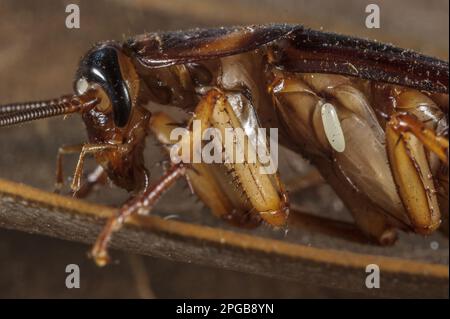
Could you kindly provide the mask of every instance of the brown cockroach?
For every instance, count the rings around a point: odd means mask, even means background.
[[[311,161],[348,207],[360,229],[370,237],[385,245],[394,243],[397,229],[428,234],[439,228],[442,214],[448,214],[448,90],[449,70],[447,62],[386,44],[336,34],[315,31],[296,25],[264,25],[144,34],[136,36],[123,43],[109,41],[96,44],[81,60],[74,84],[75,94],[51,101],[4,105],[0,107],[0,127],[58,115],[80,113],[86,126],[89,143],[61,148],[58,153],[57,186],[62,187],[61,159],[64,154],[81,152],[71,187],[75,195],[85,194],[88,186],[107,178],[133,194],[114,217],[110,219],[90,253],[100,266],[108,262],[107,245],[113,232],[132,214],[147,214],[165,191],[181,177],[186,177],[191,188],[216,215],[236,225],[252,227],[264,222],[275,227],[284,227],[289,213],[288,196],[277,174],[260,174],[261,162],[250,163],[246,157],[242,163],[211,164],[201,163],[173,163],[156,184],[150,185],[143,158],[145,137],[151,133],[167,148],[171,147],[170,133],[175,121],[163,113],[152,114],[143,106],[149,101],[178,107],[193,113],[192,119],[201,119],[202,131],[212,126],[222,132],[229,128],[244,128],[244,143],[249,150],[255,146],[252,136],[258,128],[277,128],[283,144]],[[84,159],[87,154],[93,155],[99,166],[83,186],[81,180]],[[192,121],[186,125],[192,134]]]

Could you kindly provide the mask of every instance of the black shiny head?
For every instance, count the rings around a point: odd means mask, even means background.
[[[137,75],[131,62],[128,56],[123,53],[119,45],[112,43],[106,43],[98,46],[89,51],[81,61],[75,80],[75,91],[80,95],[91,88],[100,87],[108,97],[113,111],[114,124],[119,127],[124,127],[128,122],[137,93],[135,86]]]

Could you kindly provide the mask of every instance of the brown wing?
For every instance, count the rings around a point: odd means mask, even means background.
[[[278,39],[286,35],[295,30],[303,29],[301,26],[282,24],[274,24],[270,25],[226,27],[211,29],[198,29],[183,31],[156,33],[150,33],[136,36],[128,40],[125,45],[142,65],[152,68],[216,58],[235,54],[253,50],[263,45]]]
[[[448,62],[420,54],[416,52],[373,41],[335,34],[322,32],[306,29],[299,29],[292,32],[288,37],[277,42],[275,53],[275,63],[291,72],[307,72],[330,73],[348,75],[366,79],[402,85],[439,93],[448,93],[449,77],[449,67]]]

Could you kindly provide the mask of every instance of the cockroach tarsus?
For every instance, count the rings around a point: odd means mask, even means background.
[[[50,101],[13,104],[0,106],[0,127],[61,115],[80,113],[87,129],[88,144],[60,147],[57,161],[56,184],[59,190],[63,185],[62,156],[72,153],[80,153],[71,188],[76,197],[85,197],[96,183],[101,184],[107,179],[132,193],[131,197],[108,222],[90,253],[99,265],[108,263],[107,245],[113,233],[133,214],[148,214],[159,198],[180,178],[186,178],[191,188],[215,215],[237,226],[254,227],[263,222],[278,229],[286,227],[290,207],[287,192],[277,173],[260,174],[261,163],[226,163],[220,165],[173,163],[157,183],[150,185],[143,154],[145,140],[150,133],[168,150],[174,142],[169,139],[174,120],[164,113],[152,113],[144,107],[149,101],[178,107],[193,115],[187,127],[192,130],[192,120],[201,119],[202,129],[215,128],[222,132],[229,128],[246,128],[245,144],[251,150],[250,136],[260,127],[279,129],[282,144],[310,160],[350,210],[358,227],[369,237],[384,245],[392,244],[396,239],[396,229],[428,234],[439,228],[442,215],[448,215],[448,144],[448,63],[419,53],[372,41],[307,29],[301,26],[284,24],[235,27],[145,34],[136,36],[122,43],[111,41],[97,44],[81,59],[74,83],[75,94]],[[84,157],[92,154],[99,166],[82,184]]]

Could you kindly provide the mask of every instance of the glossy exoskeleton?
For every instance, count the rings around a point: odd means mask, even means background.
[[[144,140],[151,132],[168,149],[174,142],[169,139],[174,120],[163,113],[152,114],[144,107],[149,101],[179,107],[194,114],[192,118],[202,120],[202,129],[214,127],[222,131],[228,128],[244,128],[248,142],[259,127],[278,129],[281,143],[311,161],[348,207],[360,229],[381,244],[392,244],[396,238],[396,229],[428,234],[439,228],[442,216],[448,214],[448,62],[382,43],[307,29],[297,25],[263,25],[144,34],[136,36],[123,43],[105,42],[96,45],[82,58],[75,80],[75,94],[51,101],[4,105],[0,109],[0,126],[6,126],[40,118],[79,112],[86,126],[89,142],[85,144],[61,148],[58,155],[57,186],[61,187],[63,180],[60,158],[66,153],[81,152],[72,185],[74,195],[83,196],[91,185],[107,178],[133,194],[115,217],[111,218],[91,252],[97,263],[102,266],[108,261],[107,244],[113,232],[132,214],[147,214],[161,195],[180,177],[186,177],[192,189],[216,215],[236,225],[252,227],[264,222],[275,227],[285,227],[289,211],[288,196],[277,174],[260,174],[261,163],[243,163],[216,165],[200,163],[174,163],[155,185],[150,185],[143,158]],[[86,154],[92,154],[100,166],[84,183],[80,183]]]

